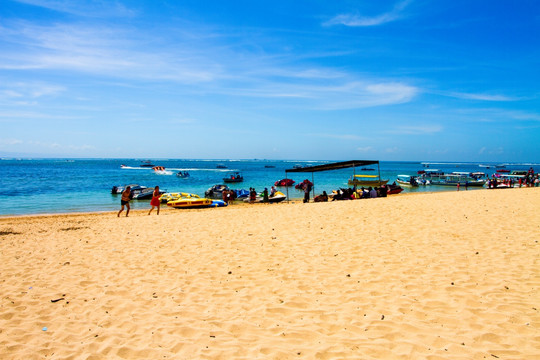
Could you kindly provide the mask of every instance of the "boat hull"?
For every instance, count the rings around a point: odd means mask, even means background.
[[[402,186],[409,187],[416,187],[420,186],[418,184],[414,185],[409,182],[405,181],[404,181],[397,179],[396,182],[397,183]]]
[[[430,185],[445,186],[454,186],[454,187],[458,185],[459,182],[460,186],[465,186],[465,183],[467,183],[467,186],[477,187],[481,187],[485,185],[485,181],[453,181],[435,180],[431,179]]]
[[[353,179],[348,181],[348,185],[353,186],[379,186],[383,185],[388,183],[389,180],[363,180]]]
[[[183,199],[175,200],[167,202],[167,206],[175,208],[195,208],[208,207],[212,205],[212,200],[204,198],[200,198],[198,199]]]

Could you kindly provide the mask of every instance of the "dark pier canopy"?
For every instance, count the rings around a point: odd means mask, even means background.
[[[353,167],[370,165],[375,164],[379,165],[379,161],[371,160],[351,160],[349,161],[339,162],[326,164],[307,167],[297,168],[285,170],[286,173],[291,172],[316,172],[323,171],[334,170]]]

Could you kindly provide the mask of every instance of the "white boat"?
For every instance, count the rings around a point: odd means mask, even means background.
[[[409,187],[418,187],[419,185],[418,181],[416,176],[406,175],[398,175],[396,181],[396,182],[402,186]]]
[[[431,185],[450,186],[457,186],[458,184],[461,186],[467,186],[480,187],[485,185],[485,179],[477,178],[471,175],[471,173],[459,172],[455,172],[450,174],[436,175],[432,174],[429,178]]]

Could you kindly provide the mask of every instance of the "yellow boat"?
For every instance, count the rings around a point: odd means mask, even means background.
[[[387,184],[389,180],[383,180],[378,177],[380,176],[374,175],[354,175],[354,177],[350,179],[349,178],[348,185],[353,186],[380,186],[384,184]]]
[[[181,198],[181,199],[169,201],[167,202],[167,206],[175,208],[189,208],[204,207],[208,207],[213,204],[211,199],[201,198]]]
[[[180,193],[165,193],[160,197],[160,201],[163,203],[168,203],[166,202],[182,199],[197,199],[201,198],[198,195],[194,194],[186,193],[182,192]]]

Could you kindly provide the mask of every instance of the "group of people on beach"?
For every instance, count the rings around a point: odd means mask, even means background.
[[[372,198],[383,197],[387,197],[388,193],[388,187],[384,184],[379,187],[367,187],[369,188],[362,187],[359,189],[354,188],[340,189],[336,192],[332,198],[332,201],[339,200],[351,200]]]
[[[533,168],[531,167],[526,174],[516,180],[516,179],[512,177],[508,178],[498,178],[495,174],[489,179],[487,183],[489,189],[494,189],[502,185],[506,187],[513,187],[517,186],[521,188],[522,187],[536,187],[540,186],[540,173],[535,173]]]
[[[133,198],[133,193],[130,186],[127,186],[123,191],[121,197],[121,208],[118,213],[116,217],[120,217],[120,215],[123,211],[126,206],[126,217],[128,217],[130,210],[130,202]],[[157,208],[157,215],[159,215],[161,202],[160,199],[161,194],[159,190],[159,186],[155,186],[154,190],[152,194],[152,198],[150,203],[151,207],[150,211],[148,213],[149,216],[154,209]]]
[[[230,189],[224,189],[222,193],[222,199],[226,204],[231,205],[233,204],[235,199],[236,199],[236,193],[234,190]]]

